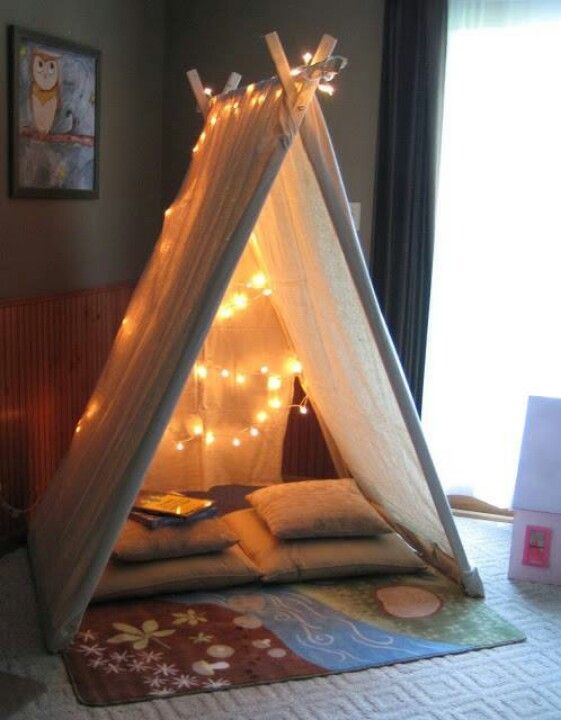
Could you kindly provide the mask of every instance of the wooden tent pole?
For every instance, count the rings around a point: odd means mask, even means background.
[[[313,97],[319,83],[319,79],[299,79],[297,75],[293,76],[278,33],[272,32],[265,36],[266,42],[277,71],[277,74],[285,93],[287,105],[297,126],[301,121],[308,105]],[[323,62],[330,56],[336,45],[337,40],[326,33],[321,39],[312,59],[312,64]],[[296,82],[302,87],[297,88]]]
[[[323,61],[330,57],[337,44],[337,39],[325,33],[322,37],[314,55],[310,63],[312,65]]]
[[[187,71],[186,75],[196,100],[199,109],[204,116],[206,116],[208,109],[208,98],[205,93],[203,85],[197,70],[192,68],[191,70]]]
[[[237,89],[240,83],[242,76],[236,72],[232,72],[229,76],[223,89],[222,94],[233,91],[233,90]]]
[[[265,35],[265,40],[277,72],[278,77],[283,87],[289,108],[293,107],[297,96],[297,92],[294,84],[294,80],[291,74],[291,69],[284,51],[281,41],[277,32],[272,32]]]
[[[298,81],[297,76],[293,77],[291,73],[291,69],[278,34],[277,32],[270,32],[265,37],[266,42],[285,93],[287,104],[294,119],[299,122],[314,94],[319,82],[317,79]],[[209,99],[205,93],[201,79],[196,69],[190,69],[186,74],[200,111],[206,117],[209,106]],[[336,46],[337,40],[326,33],[321,39],[310,64],[314,64],[327,60]],[[238,88],[242,75],[233,71],[228,78],[221,94],[233,91]],[[299,82],[300,88],[295,84],[295,79]]]
[[[313,97],[319,84],[319,78],[304,81],[295,103],[294,111],[298,114],[304,113],[309,103]],[[311,65],[322,62],[328,59],[332,53],[338,41],[328,34],[324,34],[322,37],[311,61]]]

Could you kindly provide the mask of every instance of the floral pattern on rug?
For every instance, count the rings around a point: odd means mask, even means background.
[[[323,675],[427,658],[522,640],[524,636],[479,601],[467,599],[446,583],[432,584],[423,578],[396,578],[390,583],[387,577],[292,585],[243,588],[206,593],[194,593],[96,605],[87,609],[80,631],[63,657],[78,699],[88,705],[104,705]]]
[[[287,675],[301,677],[322,674],[325,670],[296,655],[256,618],[216,604],[198,603],[196,607],[159,599],[97,605],[88,609],[80,631],[64,657],[67,668],[79,699],[86,704],[101,705],[194,692],[216,690],[232,686],[284,679]]]

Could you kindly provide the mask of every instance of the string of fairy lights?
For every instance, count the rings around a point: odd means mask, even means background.
[[[301,376],[303,369],[302,363],[292,355],[283,362],[283,372],[272,370],[266,363],[247,371],[234,370],[228,367],[210,362],[197,362],[193,369],[193,375],[196,381],[200,383],[217,381],[230,383],[239,389],[245,389],[252,380],[263,382],[267,397],[266,406],[258,409],[253,418],[253,422],[231,434],[208,428],[200,418],[193,423],[188,433],[174,439],[175,449],[182,453],[190,443],[198,441],[209,447],[219,440],[224,439],[235,448],[241,447],[245,438],[257,439],[270,424],[275,422],[275,413],[283,409],[287,410],[296,409],[302,415],[307,415],[309,411],[309,399],[307,395],[298,403],[285,404],[279,394],[285,382]],[[264,273],[260,271],[253,274],[248,282],[235,284],[232,292],[221,304],[216,314],[216,321],[227,321],[260,299],[270,297],[272,292]]]
[[[301,402],[284,405],[282,399],[278,394],[285,379],[281,373],[271,372],[267,365],[262,365],[251,372],[235,371],[227,367],[201,362],[194,366],[194,375],[198,382],[208,381],[214,374],[220,380],[233,382],[241,388],[245,387],[250,377],[257,376],[266,377],[266,388],[268,392],[267,409],[263,408],[256,412],[253,423],[242,428],[233,436],[207,428],[201,419],[197,420],[187,435],[175,439],[175,449],[179,452],[183,452],[189,444],[198,441],[210,447],[220,438],[226,438],[235,449],[241,447],[245,435],[254,439],[261,435],[272,414],[284,407],[286,410],[297,409],[301,415],[308,415],[309,398],[306,394]],[[217,320],[222,321],[231,319],[239,312],[244,310],[253,302],[265,297],[270,297],[272,293],[264,273],[260,271],[253,275],[247,283],[240,285],[226,301],[221,304],[216,315]],[[209,116],[208,129],[212,130],[216,125],[220,114],[233,112],[234,116],[239,116],[241,101],[236,99],[226,102],[220,109],[213,109]],[[246,95],[251,96],[248,107],[253,108],[264,103],[267,96],[267,92],[255,92],[257,86],[253,83],[245,88]],[[302,364],[297,358],[291,357],[286,364],[286,375],[293,378],[302,374]],[[297,76],[312,62],[312,53],[306,52],[303,56],[304,66],[291,69],[291,76]],[[319,91],[332,96],[336,89],[328,82],[320,82],[317,87]],[[207,129],[203,129],[192,151],[197,154],[207,137]],[[210,99],[211,108],[216,101],[211,88],[204,88],[204,92]],[[283,95],[283,88],[278,88],[275,92],[275,101]],[[168,208],[165,213],[166,218],[172,214],[174,208]]]
[[[296,77],[301,74],[304,69],[311,64],[313,57],[311,52],[307,51],[302,56],[305,66],[292,68],[290,72],[291,76]],[[318,84],[318,90],[323,93],[332,96],[335,92],[335,87],[328,81],[323,81]],[[211,99],[214,99],[212,87],[205,87],[204,90],[205,95]],[[250,94],[254,89],[256,84],[251,84],[247,86],[247,90]],[[276,97],[280,97],[282,94],[282,89],[278,89],[276,92]],[[264,99],[260,101],[258,97],[253,105],[264,102]],[[213,124],[215,124],[216,118]]]
[[[199,440],[209,447],[220,439],[225,439],[235,448],[241,447],[244,437],[256,439],[269,427],[274,427],[280,410],[297,410],[300,415],[307,415],[309,411],[309,398],[306,394],[299,403],[285,403],[279,393],[287,381],[293,382],[296,377],[301,379],[303,370],[301,361],[292,354],[283,359],[281,371],[271,368],[266,363],[247,370],[233,369],[216,363],[199,361],[194,366],[192,374],[196,382],[201,383],[216,381],[233,384],[237,389],[245,389],[257,379],[263,382],[267,399],[263,407],[256,411],[251,423],[241,428],[234,434],[216,431],[216,428],[208,428],[200,417],[192,424],[188,432],[175,432],[169,425],[167,431],[171,432],[176,450],[180,452],[184,451],[190,443]],[[253,274],[246,283],[236,283],[231,287],[231,291],[219,307],[214,320],[220,322],[228,321],[261,299],[271,298],[272,292],[265,273],[258,271]],[[75,427],[75,434],[81,433],[86,423],[96,415],[99,409],[99,400],[92,399]],[[123,329],[132,332],[131,324],[128,317],[124,317],[122,324]]]

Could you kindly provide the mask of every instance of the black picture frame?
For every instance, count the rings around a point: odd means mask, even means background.
[[[99,194],[100,85],[101,53],[97,49],[42,33],[11,25],[8,30],[9,188],[11,198],[97,199]],[[48,86],[54,81],[47,73],[57,78],[54,87]]]

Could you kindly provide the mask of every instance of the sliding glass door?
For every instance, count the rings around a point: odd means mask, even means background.
[[[436,233],[423,408],[423,422],[446,492],[472,495],[502,507],[510,506],[528,394],[561,396],[561,2],[450,0],[450,12]]]

